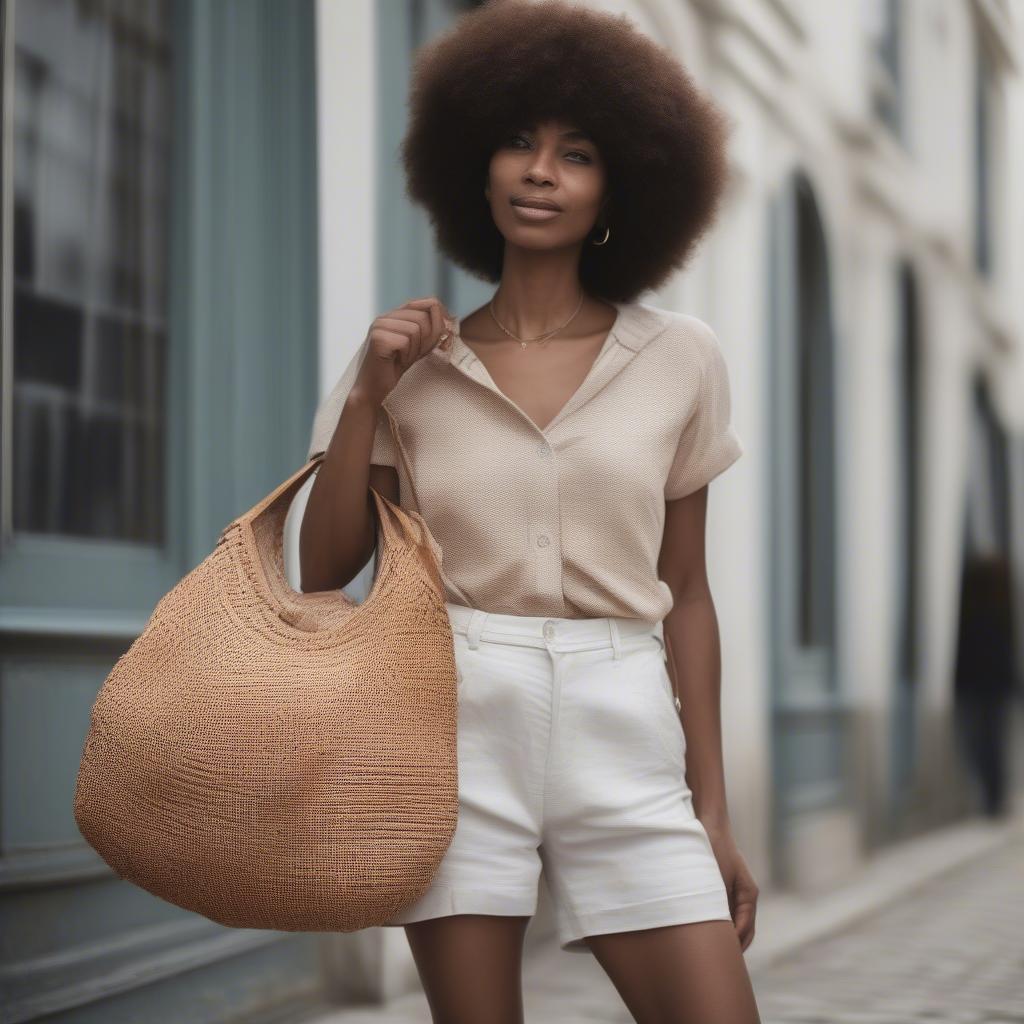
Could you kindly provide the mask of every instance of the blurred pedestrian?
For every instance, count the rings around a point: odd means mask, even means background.
[[[1011,699],[1014,686],[1015,660],[1010,560],[1005,555],[993,552],[973,555],[967,559],[963,571],[954,687],[957,730],[967,761],[980,786],[983,812],[989,817],[1001,817],[1007,813],[1009,739]]]

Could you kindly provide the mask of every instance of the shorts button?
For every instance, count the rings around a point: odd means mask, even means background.
[[[540,534],[537,539],[537,545],[540,547],[545,547],[549,545],[550,541],[549,537],[544,534]]]
[[[555,632],[555,625],[550,619],[544,623],[543,629],[544,637],[549,640],[554,638]]]

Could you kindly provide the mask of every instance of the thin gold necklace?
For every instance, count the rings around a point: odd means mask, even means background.
[[[575,317],[582,307],[584,295],[582,288],[579,301],[575,311],[566,322],[552,330],[533,339],[523,339],[507,329],[498,319],[493,308],[493,296],[489,303],[488,307],[493,319],[502,331],[520,343],[522,349],[526,348],[527,344],[540,342],[542,346],[553,335],[567,326]]]

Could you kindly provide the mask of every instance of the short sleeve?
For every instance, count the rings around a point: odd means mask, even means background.
[[[698,397],[693,410],[682,431],[665,485],[664,494],[666,500],[674,500],[688,495],[700,489],[734,463],[745,450],[731,423],[731,400],[727,366],[720,345],[710,328],[702,324],[705,341]]]
[[[368,344],[368,337],[355,353],[331,391],[321,402],[315,413],[306,461],[316,453],[326,451],[338,424],[345,401],[355,381]],[[382,408],[378,410],[376,429],[370,460],[370,464],[397,466],[397,452],[386,411]]]

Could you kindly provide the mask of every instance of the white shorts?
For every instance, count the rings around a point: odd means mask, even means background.
[[[618,617],[579,619],[494,614],[448,602],[459,677],[458,733],[459,815],[453,838],[428,889],[385,927],[456,914],[534,915],[537,907],[539,877],[543,871],[552,900],[559,944],[567,951],[590,952],[582,936],[714,919],[731,920],[725,886],[705,829],[695,814],[684,774],[686,744],[665,659],[662,624]]]

